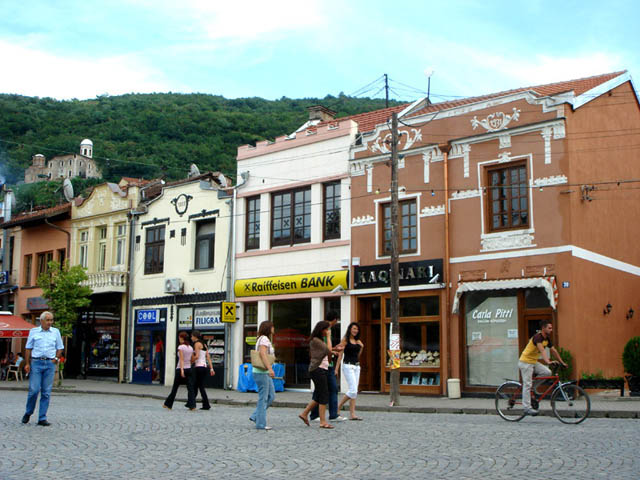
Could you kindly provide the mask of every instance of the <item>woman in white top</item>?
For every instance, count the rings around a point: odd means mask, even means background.
[[[258,332],[258,337],[256,343],[256,350],[258,351],[263,363],[268,368],[262,369],[254,367],[252,368],[254,380],[258,388],[258,401],[255,410],[249,419],[256,423],[256,429],[269,430],[273,428],[266,425],[266,411],[271,405],[275,398],[275,390],[273,380],[275,376],[272,366],[267,355],[274,355],[274,350],[271,341],[274,331],[273,323],[269,321],[265,321],[260,324]]]
[[[191,336],[194,346],[193,360],[194,366],[192,375],[194,379],[194,399],[193,404],[187,406],[191,409],[195,409],[195,399],[199,390],[202,397],[202,410],[208,410],[211,408],[204,384],[205,379],[208,374],[212,376],[215,375],[210,356],[206,348],[199,331],[193,329]],[[209,366],[207,370],[207,362]]]
[[[188,405],[194,405],[195,410],[195,399],[191,374],[191,362],[193,350],[189,342],[188,334],[185,332],[180,332],[178,339],[179,340],[178,353],[178,363],[175,374],[173,386],[171,392],[163,404],[163,408],[171,409],[173,405],[180,384],[186,383],[188,391]]]

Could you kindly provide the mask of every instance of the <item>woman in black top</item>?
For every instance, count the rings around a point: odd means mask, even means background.
[[[360,372],[360,368],[359,359],[364,346],[359,337],[360,332],[358,323],[351,323],[348,327],[345,335],[340,344],[344,348],[338,359],[338,364],[342,363],[342,374],[348,385],[348,390],[339,404],[338,411],[340,411],[346,402],[349,400],[350,420],[363,420],[356,415],[356,399],[358,391]]]

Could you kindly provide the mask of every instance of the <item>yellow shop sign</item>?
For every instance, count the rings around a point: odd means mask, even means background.
[[[237,280],[234,289],[236,297],[275,295],[299,293],[322,292],[331,291],[339,287],[345,290],[348,289],[348,270],[340,270],[336,271],[322,272],[310,274],[305,274]]]

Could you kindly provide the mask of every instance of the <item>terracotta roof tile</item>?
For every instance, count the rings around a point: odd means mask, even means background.
[[[15,216],[9,221],[0,225],[0,228],[5,228],[16,225],[22,224],[33,221],[42,220],[66,213],[71,211],[71,202],[61,204],[53,207],[37,210],[30,212],[24,212]]]
[[[411,116],[448,109],[526,91],[530,91],[541,97],[572,91],[578,96],[626,72],[626,70],[584,78],[535,86],[524,87],[480,96],[457,99],[433,104],[418,111],[412,112]],[[361,133],[372,131],[378,125],[387,121],[393,112],[400,112],[411,104],[404,104],[383,109],[336,119],[341,121],[349,119],[358,123],[358,129]]]

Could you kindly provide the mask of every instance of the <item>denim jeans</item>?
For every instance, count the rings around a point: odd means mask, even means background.
[[[39,421],[47,420],[47,414],[56,366],[51,360],[34,360],[31,363],[31,368],[29,376],[29,390],[26,405],[26,414],[31,416],[34,412],[38,394],[40,394],[39,416]]]
[[[329,366],[327,378],[329,394],[329,404],[328,402],[329,419],[334,419],[338,417],[338,390],[337,381],[335,373],[335,365]],[[310,412],[310,418],[313,420],[319,416],[319,411],[317,406]]]
[[[258,388],[258,399],[255,411],[253,413],[250,417],[251,421],[255,421],[257,429],[264,429],[266,426],[266,412],[273,402],[275,398],[275,390],[273,380],[267,373],[253,373],[253,378]]]

